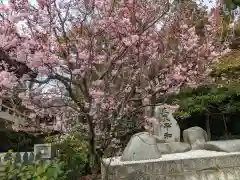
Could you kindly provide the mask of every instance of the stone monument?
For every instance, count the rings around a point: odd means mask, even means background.
[[[186,143],[180,142],[180,130],[179,126],[177,122],[174,118],[172,114],[177,108],[177,106],[170,106],[165,104],[155,107],[155,119],[156,121],[152,123],[153,129],[152,134],[147,132],[138,133],[133,136],[130,140],[122,154],[121,159],[123,161],[137,160],[156,159],[160,158],[162,154],[169,154],[189,151],[192,147]]]
[[[172,114],[178,107],[179,106],[170,106],[166,104],[162,104],[164,105],[157,105],[154,111],[154,118],[157,120],[153,122],[153,134],[159,137],[160,137],[164,138],[165,142],[179,142],[180,140],[180,130],[179,126],[177,122],[174,118]]]
[[[177,122],[173,116],[173,113],[177,110],[178,106],[172,106],[165,104],[160,105],[156,106],[154,113],[154,117],[156,121],[152,123],[153,129],[153,134],[157,140],[157,145],[159,149],[162,154],[167,154],[183,152],[189,151],[191,149],[190,145],[186,143],[180,142],[180,128]]]
[[[108,180],[135,180],[157,180],[155,179],[164,180],[235,180],[239,180],[240,174],[240,140],[214,141],[208,141],[208,139],[206,131],[199,127],[194,127],[184,130],[183,135],[184,142],[180,142],[180,129],[176,121],[172,115],[173,111],[170,111],[171,107],[166,105],[156,107],[155,112],[155,116],[156,122],[153,123],[153,133],[145,132],[135,134],[130,140],[121,157],[116,157],[103,159],[104,164],[102,167],[102,179],[105,180],[106,174],[108,174]]]

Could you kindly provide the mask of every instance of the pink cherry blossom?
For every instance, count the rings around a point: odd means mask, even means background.
[[[14,75],[14,74],[11,73],[6,71],[1,71],[0,74],[0,87],[3,88],[12,89],[16,84],[17,79]]]
[[[153,1],[127,0],[114,1],[110,0],[95,0],[83,1],[69,0],[58,6],[58,2],[46,0],[38,0],[36,8],[23,1],[11,2],[8,7],[1,6],[0,10],[5,12],[4,18],[0,19],[0,48],[7,56],[2,61],[3,66],[0,72],[0,84],[1,94],[16,90],[21,86],[17,82],[33,84],[27,91],[19,95],[23,105],[32,110],[37,115],[42,116],[48,114],[52,116],[62,117],[62,124],[70,126],[65,128],[69,130],[79,116],[83,116],[87,121],[90,134],[97,129],[104,134],[109,133],[113,138],[118,124],[126,118],[137,119],[138,123],[149,123],[157,97],[169,93],[178,93],[182,87],[199,85],[213,81],[207,73],[217,58],[229,52],[225,42],[221,44],[216,38],[219,32],[219,23],[198,4],[200,11],[196,11],[190,2],[184,1],[180,9],[174,9],[168,0]],[[196,30],[196,19],[204,21],[204,27],[200,33]],[[110,124],[110,130],[103,129],[102,124]],[[18,67],[13,65],[18,62]]]

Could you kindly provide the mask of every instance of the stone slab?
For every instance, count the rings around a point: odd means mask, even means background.
[[[161,153],[158,148],[157,146],[156,139],[150,133],[146,132],[141,132],[132,136],[129,142],[128,143],[126,148],[125,148],[121,157],[121,161],[133,161],[140,160],[157,159],[161,157]]]
[[[186,152],[191,150],[191,146],[189,144],[181,142],[172,142],[170,143],[157,143],[158,148],[162,154],[170,154],[179,153]]]
[[[201,127],[195,126],[184,130],[183,132],[183,136],[184,142],[189,144],[191,145],[191,149],[194,150],[200,150],[204,149],[204,145],[207,141],[208,139],[207,132],[203,129]]]
[[[240,139],[233,139],[235,140],[230,140],[214,141],[209,141],[204,144],[204,149],[207,150],[215,151],[228,152],[240,152]]]
[[[110,180],[127,179],[135,180],[133,179],[146,180],[187,180],[239,180],[240,174],[240,153],[232,153],[218,152],[202,150],[196,150],[183,153],[170,154],[164,155],[159,159],[138,161],[128,161],[122,162],[119,157],[113,158],[104,159],[105,165],[105,169],[102,165],[102,180],[105,180],[104,176],[106,173],[111,174],[108,178]]]

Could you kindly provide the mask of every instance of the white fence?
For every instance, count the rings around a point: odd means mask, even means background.
[[[12,153],[12,156],[14,156],[14,163],[24,163],[24,164],[33,162],[34,160],[34,152],[15,152],[17,153]],[[0,153],[0,165],[3,165],[3,162],[8,159],[8,153]]]

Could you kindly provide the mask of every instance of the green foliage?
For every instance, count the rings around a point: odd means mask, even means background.
[[[238,0],[223,0],[223,4],[225,5],[225,9],[230,12],[231,11],[235,9],[236,9],[239,4],[238,5]]]
[[[213,66],[213,70],[211,75],[214,76],[227,75],[231,77],[232,75],[237,74],[239,75],[240,73],[240,51],[236,50],[220,58],[218,63],[214,64]]]
[[[167,103],[172,104],[178,104],[180,107],[178,111],[174,113],[175,117],[177,117],[182,118],[190,116],[194,114],[199,114],[207,112],[211,114],[212,113],[219,113],[228,114],[238,112],[240,112],[240,90],[225,87],[219,88],[216,86],[204,86],[194,89],[187,89],[179,94],[175,96],[171,96],[167,99]]]
[[[226,87],[235,91],[237,92],[235,93],[239,93],[240,89],[240,51],[238,50],[234,50],[219,59],[218,63],[216,63],[212,66],[213,70],[211,74],[211,76],[215,78],[215,83],[216,83],[218,87]]]
[[[222,4],[220,15],[221,15],[222,22],[221,20],[221,25],[222,27],[218,30],[220,30],[218,36],[219,34],[221,39],[223,42],[225,38],[229,35],[231,36],[233,31],[234,31],[234,37],[240,37],[240,24],[239,20],[237,25],[235,22],[235,26],[234,30],[230,25],[232,23],[233,23],[234,18],[234,14],[232,12],[234,9],[235,11],[237,7],[240,6],[240,1],[238,0],[224,0],[220,3]]]
[[[16,163],[12,163],[15,158],[12,153],[10,150],[5,159],[8,159],[4,163],[4,173],[0,175],[4,175],[4,180],[53,180],[57,179],[62,180],[78,180],[82,176],[87,174],[89,165],[88,156],[89,155],[88,150],[88,143],[79,136],[74,136],[70,135],[65,138],[60,139],[56,136],[51,136],[46,138],[47,143],[53,143],[59,151],[58,156],[54,160],[40,161],[35,161],[31,163],[27,164]]]
[[[184,89],[181,93],[177,95],[173,95],[168,98],[168,103],[176,103],[181,107],[175,114],[175,116],[180,117],[185,117],[190,116],[194,114],[204,113],[208,112],[209,114],[214,113],[230,114],[233,113],[240,112],[240,67],[240,51],[235,50],[230,53],[219,59],[218,63],[217,63],[212,66],[213,70],[211,74],[212,77],[215,78],[215,85],[210,85],[199,87],[195,89]]]
[[[35,161],[31,163],[27,164],[17,163],[12,163],[15,158],[12,153],[12,151],[9,151],[5,158],[6,159],[3,164],[4,170],[3,174],[0,174],[3,176],[3,180],[54,180],[59,179],[57,180],[62,180],[66,179],[64,173],[65,173],[62,169],[62,163],[56,160],[40,161]]]
[[[219,139],[233,138],[240,133],[239,125],[240,105],[240,51],[234,50],[229,53],[223,57],[221,57],[217,63],[212,66],[213,70],[211,74],[214,80],[214,84],[210,84],[193,89],[192,88],[181,90],[180,94],[175,94],[169,95],[166,100],[166,96],[158,98],[158,103],[165,102],[169,104],[177,104],[181,107],[175,112],[174,116],[179,120],[180,125],[182,129],[197,125],[208,130],[208,133],[212,135],[211,138],[216,140]],[[185,121],[180,121],[184,119]]]
[[[61,137],[60,139],[56,136],[51,136],[46,138],[47,143],[51,143],[56,145],[57,149],[59,150],[59,154],[57,158],[58,160],[59,161],[63,163],[63,170],[67,172],[67,179],[72,180],[78,179],[82,176],[88,173],[89,163],[88,158],[89,154],[88,147],[88,143],[82,137],[75,135],[70,135],[62,139]]]

